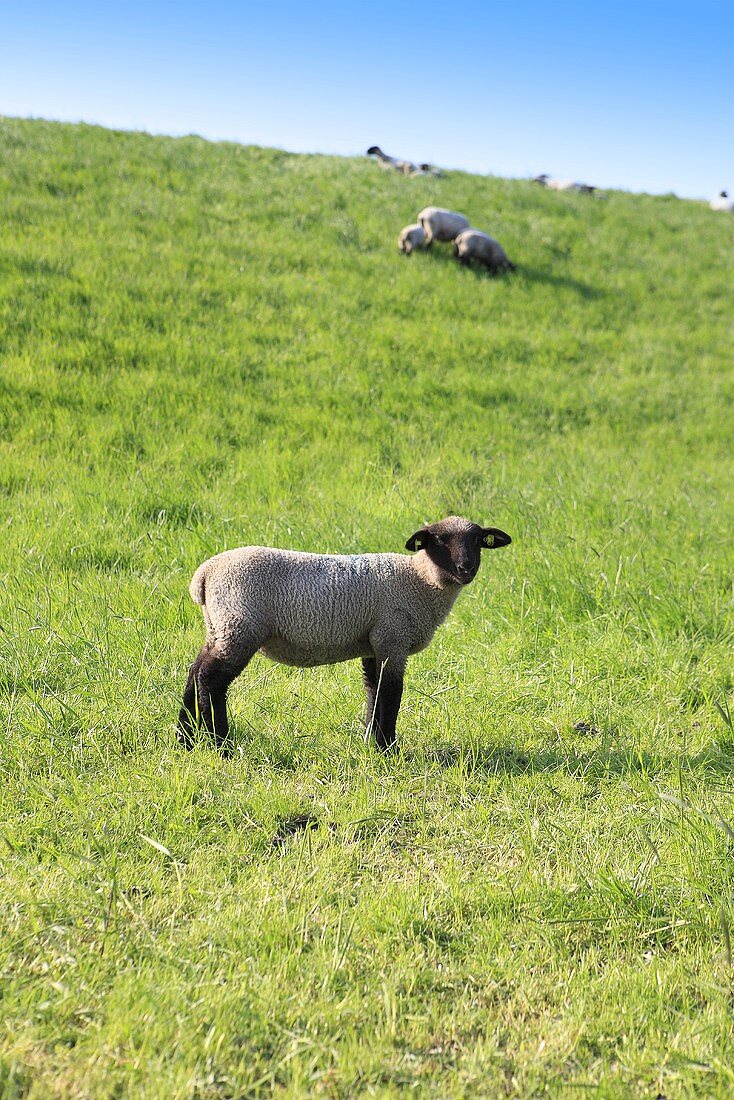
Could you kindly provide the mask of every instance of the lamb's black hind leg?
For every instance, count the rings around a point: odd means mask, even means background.
[[[234,659],[224,656],[215,649],[205,644],[190,669],[178,722],[179,739],[186,748],[190,749],[193,745],[193,732],[201,726],[214,735],[218,748],[226,749],[229,743],[228,736],[229,732],[226,705],[227,690],[232,682],[244,669],[253,655],[254,649]]]
[[[205,650],[203,648],[190,668],[183,696],[183,703],[179,715],[177,727],[177,734],[179,742],[187,749],[191,749],[193,745],[193,734],[200,724],[201,718],[198,701],[198,694],[197,677]]]

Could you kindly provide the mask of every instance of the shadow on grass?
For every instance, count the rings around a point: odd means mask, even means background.
[[[585,299],[596,300],[608,296],[608,291],[597,288],[567,276],[553,274],[548,272],[518,264],[517,273],[529,282],[546,284],[559,288],[573,291]]]
[[[491,744],[479,747],[443,744],[414,753],[405,753],[406,758],[423,763],[431,763],[446,768],[459,767],[468,775],[534,775],[563,772],[569,776],[595,778],[638,774],[653,777],[682,772],[731,777],[734,767],[734,744],[730,747],[716,744],[695,754],[670,755],[631,750],[598,748],[572,750],[541,749],[534,752],[523,752],[505,745]]]
[[[559,289],[571,290],[587,300],[597,300],[608,296],[610,291],[595,287],[567,276],[555,274],[517,262],[516,272],[492,273],[482,264],[463,265],[458,263],[453,254],[453,250],[444,248],[438,250],[435,246],[424,255],[432,262],[448,263],[467,273],[471,273],[475,278],[483,280],[520,279],[533,283],[550,285]]]
[[[313,813],[302,813],[280,821],[272,841],[273,846],[279,849],[284,848],[289,840],[301,832],[318,828],[319,824],[318,818]]]
[[[399,741],[392,752],[382,753],[373,746],[372,754],[390,770],[394,768],[423,771],[426,767],[459,768],[466,776],[524,776],[562,773],[573,777],[594,779],[638,775],[653,778],[682,773],[730,780],[734,772],[734,741],[715,741],[697,753],[659,753],[591,743],[596,731],[584,723],[579,731],[579,745],[523,751],[505,743],[488,741],[480,745],[468,743],[439,743],[405,748]],[[322,756],[318,738],[310,734],[296,738],[296,744],[287,746],[275,741],[264,743],[253,739],[251,730],[237,730],[236,724],[231,730],[235,746],[234,755],[245,755],[256,767],[293,772],[315,765]],[[361,734],[345,744],[341,764],[358,767],[365,748]]]

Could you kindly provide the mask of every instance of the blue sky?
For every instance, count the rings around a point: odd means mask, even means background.
[[[173,134],[197,133],[209,138],[341,154],[363,153],[373,142],[397,156],[510,177],[547,173],[612,187],[708,198],[724,187],[734,193],[734,4],[720,0],[559,3],[512,0],[442,4],[375,1],[371,3],[209,2],[60,3],[5,0],[0,38],[0,114],[97,122],[112,127]]]

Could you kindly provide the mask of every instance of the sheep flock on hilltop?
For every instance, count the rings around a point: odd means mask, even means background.
[[[473,261],[483,266],[492,274],[515,271],[516,267],[509,259],[500,243],[480,229],[471,227],[468,219],[463,214],[430,205],[419,213],[415,222],[403,227],[398,238],[398,250],[405,255],[430,249],[434,241],[454,242],[454,256],[462,265],[469,266]],[[418,164],[388,155],[376,144],[367,149],[367,155],[374,156],[382,169],[394,171],[405,177],[430,175],[443,178],[445,173],[427,163]],[[575,180],[553,178],[544,172],[532,178],[533,182],[551,191],[594,196],[600,198],[606,197],[596,186]],[[716,212],[734,212],[734,200],[723,190],[708,205]]]

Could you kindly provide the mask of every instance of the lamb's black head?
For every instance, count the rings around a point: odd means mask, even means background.
[[[374,145],[367,150],[367,155],[380,154],[381,150],[378,146]]]
[[[406,549],[413,551],[423,548],[434,564],[462,585],[470,584],[479,570],[481,549],[494,549],[510,544],[511,537],[497,528],[483,527],[460,517],[451,516],[437,523],[425,526],[415,532],[406,542]]]
[[[543,173],[533,178],[532,182],[535,182],[544,186],[545,186],[549,178],[547,174]]]
[[[720,192],[720,196],[718,197],[724,198],[728,198],[728,192],[724,190]]]

